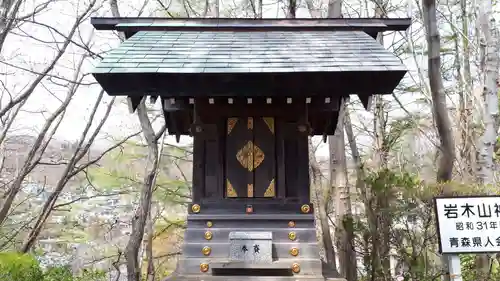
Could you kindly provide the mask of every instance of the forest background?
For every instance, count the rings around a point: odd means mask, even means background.
[[[349,281],[362,280],[380,281],[397,280],[429,281],[450,278],[446,273],[446,258],[438,254],[435,222],[430,204],[434,195],[479,194],[498,194],[500,144],[499,127],[500,5],[497,0],[408,0],[403,2],[383,0],[82,0],[2,0],[0,7],[0,249],[0,279],[12,281],[141,280],[160,280],[171,273],[181,252],[180,248],[191,187],[191,139],[184,136],[178,144],[166,132],[159,103],[142,102],[135,114],[129,114],[126,99],[109,97],[103,92],[89,73],[105,52],[118,45],[123,35],[110,32],[95,32],[89,21],[90,16],[239,17],[261,18],[330,17],[412,17],[412,26],[407,31],[379,34],[377,40],[400,57],[410,70],[391,96],[374,96],[371,108],[366,112],[354,96],[344,104],[336,135],[328,138],[326,144],[316,138],[310,138],[311,199],[318,206],[317,225],[322,259]],[[500,255],[461,255],[464,280],[500,280]]]

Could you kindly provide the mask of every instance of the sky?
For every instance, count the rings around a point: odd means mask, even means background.
[[[53,43],[50,47],[40,41],[49,41],[55,38],[60,42],[62,38],[46,27],[27,25],[22,26],[22,32],[9,36],[3,54],[7,62],[39,71],[44,68],[56,52]],[[57,84],[45,82],[43,87],[38,87],[30,98],[17,119],[12,131],[18,134],[32,134],[41,128],[45,119],[60,103],[57,99],[63,99],[66,93],[65,81],[54,79]],[[81,86],[72,100],[63,120],[55,135],[57,139],[71,142],[79,139],[100,90],[98,85]],[[102,131],[106,133],[97,140],[96,145],[103,148],[110,144],[109,134],[118,139],[140,130],[137,115],[129,113],[124,98],[119,97],[116,102],[121,105],[114,107],[111,114]],[[59,1],[51,6],[51,9],[37,16],[37,21],[45,23],[63,32],[67,33],[75,19],[77,11],[81,11],[89,0],[85,0],[76,5],[76,0]],[[88,20],[78,30],[78,41],[87,42],[90,37],[93,45],[92,50],[102,52],[116,46],[120,43],[114,34],[108,31],[97,31],[91,36],[93,29]],[[3,76],[2,80],[13,94],[19,93],[33,80],[33,76],[5,65],[1,65],[0,70],[4,73],[11,73]],[[61,63],[56,68],[56,72],[70,80],[73,73],[73,68],[83,50],[73,46],[68,54],[63,57]],[[136,10],[139,1],[128,0],[119,2],[122,16],[137,16]],[[276,5],[265,5],[264,16],[271,18],[284,16],[283,11]],[[106,94],[94,120],[94,124],[102,117],[111,98]],[[88,73],[99,60],[93,59],[87,59],[84,64],[84,73]],[[300,7],[297,12],[297,17],[311,17],[306,7]],[[107,1],[96,15],[105,16],[110,16]],[[409,95],[400,99],[405,104],[409,104],[415,99],[414,95]],[[151,1],[146,11],[153,15],[157,5]],[[354,116],[354,121],[358,123],[361,119],[369,118],[370,113],[364,112],[359,120]],[[186,144],[190,142],[190,137],[183,136],[180,144]],[[42,0],[36,0],[27,3],[26,10]],[[409,61],[404,61],[411,70],[415,67],[415,62]],[[23,34],[34,34],[38,41],[28,38]],[[92,77],[88,77],[84,80],[89,83],[94,83]],[[407,12],[410,16],[413,12],[414,8],[410,6]],[[166,142],[175,143],[173,137],[168,137]],[[325,145],[319,152],[323,155],[327,149]],[[348,10],[356,9],[351,5],[344,7]],[[153,107],[160,109],[159,100]],[[418,64],[425,63],[424,57]],[[414,24],[413,28],[418,28],[418,24]],[[417,105],[413,110],[420,110]],[[401,18],[408,15],[400,14]],[[389,38],[386,42],[393,42]],[[160,123],[154,125],[159,128]],[[359,16],[371,16],[365,14]]]

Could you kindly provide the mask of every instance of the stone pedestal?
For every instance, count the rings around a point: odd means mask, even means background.
[[[320,259],[312,206],[299,203],[280,203],[266,202],[253,204],[254,212],[248,215],[240,202],[232,203],[209,203],[201,204],[199,212],[188,214],[183,251],[174,274],[166,280],[173,281],[227,281],[231,280],[252,281],[325,281],[325,277],[338,277],[323,274],[323,267]]]

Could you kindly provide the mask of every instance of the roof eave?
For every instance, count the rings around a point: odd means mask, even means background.
[[[194,30],[200,31],[207,30],[222,30],[255,31],[288,30],[293,31],[320,30],[337,31],[340,30],[355,30],[364,31],[368,33],[388,31],[404,31],[411,25],[411,18],[352,18],[318,19],[307,18],[291,19],[245,19],[223,18],[190,19],[184,18],[134,17],[91,17],[91,24],[98,30],[113,30],[129,32],[136,32],[142,30],[183,30],[181,31]],[[117,26],[124,24],[128,26]]]
[[[292,97],[308,95],[313,96],[329,96],[333,94],[337,96],[343,96],[353,94],[363,95],[384,94],[391,94],[405,74],[407,70],[400,69],[389,71],[357,71],[335,72],[299,72],[266,74],[258,73],[147,73],[120,72],[91,73],[107,93],[112,96],[142,96],[146,93],[159,96],[168,97],[229,97],[244,96],[248,97],[279,96],[285,93]]]

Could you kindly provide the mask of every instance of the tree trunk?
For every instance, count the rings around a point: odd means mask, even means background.
[[[296,18],[297,0],[288,0],[288,4],[286,16],[288,18]]]
[[[372,239],[371,252],[373,280],[386,280],[390,279],[390,252],[391,248],[390,239],[391,234],[390,230],[392,223],[391,216],[388,212],[389,204],[389,199],[387,195],[389,191],[384,189],[371,192],[373,197],[367,199],[373,204],[370,208],[371,210],[376,209],[376,213],[368,215]],[[375,92],[373,97],[375,102],[374,115],[374,131],[375,139],[374,164],[374,169],[379,172],[383,171],[388,168],[388,154],[391,147],[387,147],[387,137],[386,133],[387,127],[387,120],[385,102],[383,96]],[[380,0],[375,1],[375,18],[382,18],[387,16],[386,6],[388,1]],[[382,32],[377,35],[377,40],[383,47],[384,43],[384,36]]]
[[[453,166],[455,158],[455,149],[453,135],[451,129],[451,125],[446,106],[446,100],[441,71],[441,65],[440,52],[441,50],[440,37],[437,20],[437,9],[435,0],[423,0],[423,12],[424,24],[426,31],[426,37],[428,48],[428,74],[433,106],[433,115],[437,130],[440,140],[438,169],[437,174],[437,182],[446,184],[443,190],[444,195],[449,193],[446,183],[452,179]],[[448,265],[448,259],[444,254],[441,258],[443,268],[447,271]],[[449,274],[446,274],[443,279],[449,280]]]
[[[346,105],[344,114],[345,122],[345,130],[351,151],[353,160],[356,168],[356,189],[364,206],[364,211],[367,218],[368,226],[369,228],[367,232],[363,233],[363,255],[364,265],[368,276],[373,278],[375,274],[374,270],[380,266],[380,263],[377,244],[379,244],[379,239],[378,235],[373,236],[373,233],[377,233],[377,216],[376,211],[372,206],[372,196],[371,192],[365,183],[365,171],[359,152],[355,138],[350,117],[349,107]]]
[[[151,206],[152,195],[158,169],[159,157],[157,139],[149,118],[147,114],[147,109],[145,105],[145,99],[143,98],[137,109],[137,113],[145,139],[147,143],[148,151],[147,161],[143,185],[140,195],[140,200],[138,206],[132,219],[132,231],[124,253],[126,259],[127,273],[127,281],[140,281],[140,272],[139,252],[144,235],[147,221]]]
[[[494,149],[497,139],[497,134],[495,121],[498,119],[498,93],[497,80],[499,76],[500,57],[500,42],[494,18],[492,16],[491,0],[483,0],[480,9],[479,19],[481,34],[481,45],[485,46],[484,59],[484,66],[483,97],[485,106],[483,115],[484,131],[478,162],[479,166],[478,176],[483,184],[488,185],[495,184],[494,173],[494,165],[493,161],[494,155]],[[478,255],[476,259],[476,278],[479,280],[488,280],[490,268],[490,259],[488,255]]]
[[[141,275],[139,257],[138,257],[151,207],[153,188],[155,184],[159,163],[159,151],[157,143],[158,137],[156,136],[150,120],[147,114],[147,109],[145,105],[145,98],[143,98],[140,103],[137,109],[137,114],[140,122],[144,137],[147,143],[148,153],[144,179],[143,183],[143,187],[141,191],[139,204],[132,219],[132,231],[124,252],[127,270],[127,281],[140,281]],[[120,17],[120,14],[117,0],[110,0],[111,12],[114,17]],[[123,40],[123,33],[120,38]],[[153,265],[151,263],[148,267]]]
[[[483,114],[484,132],[482,139],[482,144],[479,155],[479,178],[485,184],[494,184],[494,167],[493,158],[497,135],[495,121],[498,117],[498,93],[497,81],[499,74],[499,44],[498,31],[495,25],[495,21],[492,16],[491,7],[491,2],[484,4],[480,10],[481,42],[485,49],[484,56],[484,66],[483,97],[485,106]]]
[[[263,16],[263,0],[258,0],[257,14],[257,18],[262,18]]]
[[[344,121],[346,102],[342,102],[339,114],[339,121],[336,128],[335,135],[329,138],[330,158],[330,180],[331,188],[335,193],[336,232],[337,242],[337,249],[339,257],[340,267],[340,274],[349,281],[357,281],[357,270],[356,257],[354,247],[354,236],[353,221],[351,203],[351,194],[347,178],[347,167],[345,154]]]
[[[387,162],[388,152],[384,142],[385,138],[385,131],[387,123],[386,116],[385,107],[385,103],[383,97],[375,92],[373,97],[375,106],[374,111],[374,123],[375,145],[374,166],[378,169],[383,169],[387,168]],[[384,0],[378,0],[375,4],[375,18],[381,18],[386,16],[385,5]],[[380,45],[384,46],[384,36],[382,32],[377,35],[377,40]]]
[[[156,272],[154,262],[154,258],[153,245],[155,234],[154,226],[155,220],[152,216],[153,204],[148,217],[147,228],[146,250],[147,260],[148,261],[147,268],[147,281],[154,281],[156,276]],[[160,147],[158,153],[158,161],[160,162],[163,151],[165,147],[166,130],[162,130],[159,132],[164,134],[161,139]]]
[[[321,237],[324,249],[325,261],[327,268],[327,277],[338,277],[338,274],[336,262],[336,254],[330,229],[330,221],[328,215],[329,202],[331,197],[330,186],[324,185],[321,180],[321,170],[315,156],[315,150],[312,144],[311,138],[309,138],[309,157],[311,178],[314,185],[316,203],[317,217],[320,223],[320,227]]]
[[[147,267],[147,276],[146,280],[149,281],[154,281],[155,279],[154,253],[153,252],[154,224],[154,218],[153,220],[151,209],[150,211],[146,225],[147,233],[146,240],[146,244],[145,249],[146,247]]]
[[[329,0],[328,3],[328,18],[342,18],[342,4],[343,0]]]
[[[328,137],[330,158],[330,186],[326,187],[323,198],[325,209],[328,205],[328,201],[332,198],[331,193],[336,198],[334,203],[336,220],[335,232],[337,251],[339,255],[339,265],[337,269],[334,245],[331,235],[328,228],[328,237],[325,233],[325,227],[329,227],[329,221],[326,209],[320,211],[320,215],[322,222],[323,236],[328,266],[337,270],[343,278],[352,277],[352,264],[349,262],[356,257],[349,256],[354,254],[351,246],[353,241],[348,240],[352,237],[343,227],[344,218],[347,220],[352,217],[350,202],[349,192],[346,192],[347,187],[347,183],[345,159],[345,150],[343,126],[343,116],[340,112],[336,126],[335,136]],[[329,0],[327,18],[338,18],[342,17],[342,0]],[[327,245],[332,247],[329,254]],[[340,111],[344,106],[344,101],[342,101]],[[353,280],[348,278],[348,281]],[[354,270],[356,268],[354,263]]]
[[[0,6],[0,54],[2,50],[8,34],[12,29],[15,25],[17,15],[21,7],[23,0],[18,0],[14,1],[2,1],[2,4]]]
[[[437,13],[435,0],[423,0],[424,21],[426,30],[426,36],[428,48],[428,74],[433,104],[433,114],[440,140],[440,153],[437,177],[438,182],[446,182],[452,179],[453,166],[455,158],[454,141],[451,131],[451,125],[446,106],[446,98],[442,80],[440,52],[440,37],[437,22]]]
[[[473,112],[473,89],[471,72],[470,59],[469,26],[468,22],[469,20],[467,4],[467,0],[460,0],[461,20],[462,27],[459,35],[457,31],[457,42],[461,37],[462,48],[461,52],[457,47],[457,65],[458,79],[460,82],[460,103],[459,115],[460,147],[460,155],[463,165],[463,171],[467,182],[473,181],[476,170],[476,151],[474,147],[474,129],[472,120]],[[461,64],[460,53],[463,53],[463,68]]]

